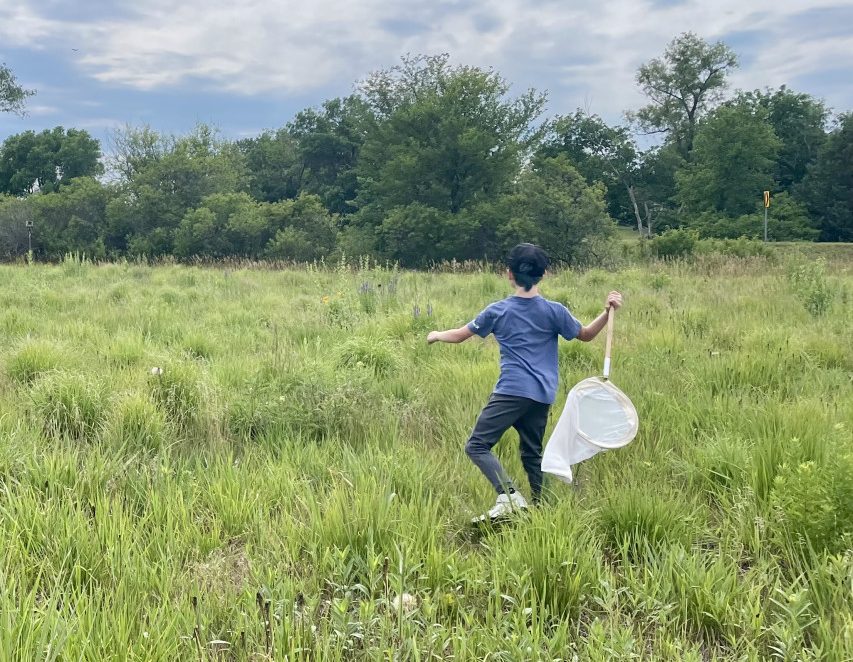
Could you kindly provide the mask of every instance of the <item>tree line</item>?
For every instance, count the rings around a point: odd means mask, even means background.
[[[234,257],[311,261],[341,255],[372,255],[415,268],[446,260],[495,259],[520,240],[541,243],[558,259],[575,265],[596,262],[607,249],[617,223],[634,227],[641,236],[687,227],[706,237],[759,237],[763,230],[763,190],[772,192],[770,235],[775,240],[853,241],[853,113],[833,115],[821,100],[787,88],[729,92],[728,80],[738,58],[723,42],[710,43],[689,32],[673,40],[662,55],[640,66],[635,79],[649,103],[625,114],[624,125],[612,125],[585,110],[550,118],[543,117],[547,95],[532,89],[513,97],[509,83],[495,71],[451,64],[447,55],[404,57],[398,65],[374,73],[358,84],[355,93],[300,112],[284,126],[244,140],[228,141],[203,124],[185,136],[168,136],[146,127],[128,127],[114,134],[106,151],[87,131],[61,128],[9,136],[0,146],[0,259],[15,259],[27,252],[31,223],[33,252],[36,259],[56,259],[71,251],[105,259],[125,256]],[[0,67],[0,110],[22,113],[29,91],[20,87],[7,67]]]

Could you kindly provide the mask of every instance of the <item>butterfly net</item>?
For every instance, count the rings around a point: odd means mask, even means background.
[[[627,444],[636,436],[638,428],[638,415],[629,398],[610,382],[594,376],[579,383],[569,393],[562,413],[543,453],[542,470],[555,475],[567,482],[572,482],[572,466],[589,458],[603,450],[619,448]]]

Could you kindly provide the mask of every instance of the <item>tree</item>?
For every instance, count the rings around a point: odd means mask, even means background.
[[[257,137],[238,141],[237,145],[245,159],[249,182],[249,191],[256,200],[267,202],[274,202],[295,197],[300,193],[305,167],[302,160],[298,141],[286,129],[280,129],[274,132],[266,131]]]
[[[329,212],[317,195],[304,193],[295,199],[266,205],[263,211],[268,221],[270,231],[276,233],[267,243],[264,253],[266,257],[304,262],[309,262],[330,256],[336,249],[338,237],[338,216]]]
[[[585,266],[599,262],[603,253],[605,240],[614,234],[615,225],[607,212],[602,184],[588,185],[584,178],[571,164],[566,156],[561,154],[555,157],[542,159],[537,162],[534,168],[524,173],[519,186],[521,215],[522,223],[514,226],[520,231],[515,237],[505,229],[501,232],[507,245],[521,241],[535,241],[544,247],[553,258],[572,266]]]
[[[807,174],[797,189],[799,197],[804,200],[807,207],[820,228],[820,241],[853,242],[853,112],[839,117],[835,127],[820,150],[815,163],[810,166]]]
[[[691,162],[682,170],[676,173],[678,199],[687,211],[697,214],[707,211],[714,211],[733,216],[751,213],[763,190],[772,188],[775,161],[781,144],[763,112],[744,104],[721,106],[702,123],[697,133]]]
[[[627,128],[608,126],[600,117],[578,110],[572,115],[558,118],[551,129],[548,137],[538,152],[539,156],[549,158],[563,153],[589,183],[602,182],[607,188],[607,198],[610,215],[621,220],[636,220],[639,234],[643,235],[643,222],[636,194],[636,179],[640,162],[638,150]]]
[[[184,216],[175,234],[174,254],[182,258],[201,256],[220,258],[232,255],[241,255],[245,257],[256,257],[263,243],[264,235],[268,233],[265,220],[259,210],[259,205],[245,192],[239,193],[215,193],[203,199],[199,207],[188,211]]]
[[[719,102],[727,85],[727,76],[737,65],[737,56],[722,42],[710,44],[695,34],[688,32],[676,38],[668,45],[662,58],[656,58],[640,67],[636,79],[638,84],[651,103],[630,116],[638,122],[642,130],[654,133],[664,133],[677,146],[682,157],[687,159],[692,150],[696,127],[702,116]]]
[[[0,112],[10,112],[19,115],[23,115],[25,106],[26,99],[36,93],[32,90],[24,89],[18,82],[12,71],[3,62],[0,66]]]
[[[107,161],[109,170],[121,180],[126,183],[174,149],[175,145],[175,138],[157,133],[148,125],[137,127],[127,125],[123,128],[115,130],[110,137],[110,155]]]
[[[84,130],[56,128],[37,133],[30,131],[8,137],[0,147],[0,191],[18,195],[30,194],[36,189],[46,192],[56,191],[62,184],[75,178],[99,175],[104,171],[100,160],[101,154],[99,142]]]
[[[288,126],[289,133],[296,139],[302,167],[301,187],[306,192],[316,194],[331,212],[344,215],[355,212],[354,202],[357,196],[358,184],[356,169],[361,148],[374,121],[372,112],[366,101],[357,95],[334,99],[324,103],[321,110],[307,109],[299,113]]]
[[[676,196],[677,192],[676,175],[686,165],[675,144],[665,143],[646,151],[642,156],[636,176],[638,203],[643,213],[646,228],[649,235],[660,229],[676,227],[680,225],[676,208]]]
[[[17,197],[0,194],[0,261],[13,260],[18,257],[25,254],[28,249],[28,238],[27,223],[33,221],[33,212],[31,199],[22,199]]]
[[[805,177],[808,167],[815,159],[826,138],[826,128],[828,112],[823,102],[807,94],[794,92],[783,86],[776,90],[754,91],[739,94],[733,104],[746,104],[765,111],[767,119],[781,143],[774,175],[777,190],[790,191]]]
[[[111,190],[92,177],[83,177],[70,180],[58,191],[32,196],[27,200],[32,206],[34,223],[33,244],[34,252],[47,259],[56,260],[68,253],[82,253],[99,258],[105,257],[105,246],[102,238],[105,226],[106,205],[111,195]]]
[[[392,208],[377,230],[379,250],[382,254],[407,266],[423,268],[442,261],[466,255],[468,240],[476,230],[471,223],[472,217],[469,213],[453,214],[448,211],[418,202],[414,202],[407,205]]]
[[[357,170],[359,181],[357,223],[366,229],[375,231],[387,221],[393,224],[402,223],[401,208],[409,208],[423,222],[440,223],[431,234],[457,247],[444,258],[483,257],[482,246],[475,243],[476,228],[461,230],[458,223],[443,222],[511,188],[523,162],[528,156],[542,131],[532,125],[543,109],[544,97],[531,90],[516,99],[507,99],[509,86],[498,74],[472,67],[449,67],[447,55],[430,57],[404,58],[402,65],[374,74],[361,87],[362,96],[377,118],[362,147]],[[390,236],[386,230],[379,238]]]
[[[162,255],[172,253],[175,232],[187,212],[198,207],[203,199],[216,193],[226,194],[244,191],[247,187],[247,175],[243,156],[233,143],[219,139],[214,130],[204,125],[200,125],[189,135],[163,141],[165,148],[153,148],[144,153],[144,158],[132,162],[133,178],[124,182],[118,194],[110,203],[107,210],[108,223],[107,248],[120,253],[129,251],[133,254]]]

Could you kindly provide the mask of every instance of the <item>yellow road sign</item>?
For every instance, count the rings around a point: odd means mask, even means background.
[[[769,208],[770,204],[770,192],[768,191],[764,191],[764,206],[765,208]]]

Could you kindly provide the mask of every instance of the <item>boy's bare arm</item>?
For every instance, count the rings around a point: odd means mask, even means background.
[[[461,343],[468,339],[474,335],[466,325],[457,329],[453,329],[444,331],[433,331],[428,334],[427,341],[430,345],[436,342],[455,343]]]
[[[619,292],[611,291],[607,298],[605,310],[592,322],[588,325],[583,326],[577,337],[580,341],[588,342],[596,338],[599,333],[603,330],[607,323],[608,314],[608,310],[611,306],[616,310],[622,305],[622,296]]]

